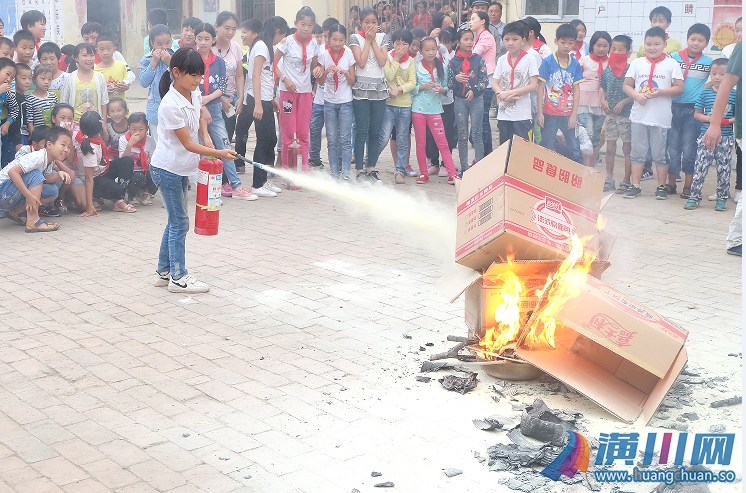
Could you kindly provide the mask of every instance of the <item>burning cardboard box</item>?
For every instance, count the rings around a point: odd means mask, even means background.
[[[598,234],[599,212],[609,198],[603,199],[604,175],[539,146],[519,138],[513,138],[512,145],[508,141],[467,171],[461,180],[457,180],[457,228],[456,259],[458,263],[477,270],[486,268],[497,260],[514,256],[516,260],[549,260],[565,258],[570,250],[570,239],[574,233],[580,237],[594,236],[585,246],[587,252],[598,253],[600,246]]]

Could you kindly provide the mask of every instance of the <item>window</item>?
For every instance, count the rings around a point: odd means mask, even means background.
[[[266,19],[275,15],[275,0],[239,0],[237,4],[237,14],[240,19],[249,20],[247,19],[255,18],[262,20]]]
[[[165,10],[168,15],[168,26],[172,32],[177,34],[181,32],[182,14],[182,0],[147,0],[146,7],[148,11],[155,8],[160,8]]]
[[[539,18],[549,18],[558,20],[567,17],[577,17],[579,14],[579,0],[527,0],[523,3],[525,16],[533,16]]]

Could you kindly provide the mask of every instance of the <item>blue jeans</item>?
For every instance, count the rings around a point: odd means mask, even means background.
[[[468,154],[469,134],[469,123],[471,123],[471,138],[475,151],[475,160],[480,161],[485,155],[482,129],[483,109],[483,96],[480,95],[467,102],[466,98],[456,97],[454,101],[455,122],[457,128],[459,159],[462,173],[469,168]],[[491,140],[491,133],[489,137]]]
[[[222,116],[222,110],[220,104],[212,106],[208,105],[207,107],[212,117],[212,121],[208,126],[208,132],[212,140],[214,145],[217,150],[230,149],[231,145],[227,129],[226,130],[225,121]],[[236,171],[235,162],[232,160],[223,160],[223,170],[229,183],[234,189],[240,187],[242,183]]]
[[[367,145],[368,160],[366,165],[368,168],[375,167],[380,153],[378,146],[380,139],[380,132],[386,108],[386,104],[385,100],[353,99],[353,107],[357,128],[356,138],[353,149],[356,162],[355,165],[357,170],[362,170],[365,156],[365,150]]]
[[[396,127],[397,158],[395,165],[396,172],[405,173],[406,160],[409,148],[409,141],[411,118],[411,107],[399,107],[386,104],[386,108],[382,125],[379,144],[380,148],[379,155],[384,151],[390,139],[393,127]]]
[[[340,157],[342,162],[341,169],[341,175],[345,177],[349,177],[351,168],[352,148],[352,133],[353,115],[352,102],[338,103],[325,102],[323,106],[324,116],[323,120],[326,127],[329,165],[331,174],[335,177],[340,177]],[[317,105],[313,105],[315,110]]]
[[[10,178],[9,178],[0,185],[0,209],[5,210],[12,210],[25,204],[26,199],[22,192],[16,186]],[[26,188],[30,189],[44,183],[45,178],[41,172],[37,170],[33,170],[28,173],[21,174],[21,177]],[[42,188],[41,199],[43,201],[49,199],[56,198],[58,194],[58,188],[53,184],[44,184]]]
[[[189,228],[189,219],[187,210],[188,202],[187,192],[188,188],[188,177],[178,175],[151,165],[150,173],[154,183],[159,187],[168,216],[168,220],[162,238],[159,254],[157,272],[162,273],[169,272],[174,280],[178,280],[188,273],[185,264],[185,238]]]
[[[697,140],[700,133],[701,123],[694,118],[694,108],[687,108],[673,103],[672,108],[673,118],[671,128],[668,134],[668,140],[669,174],[678,174],[681,170],[686,174],[694,174],[697,154]]]
[[[320,160],[322,130],[325,124],[325,105],[313,104],[312,107],[312,112],[310,124],[310,130],[309,159],[314,160]]]
[[[569,120],[569,116],[544,115],[544,126],[541,131],[542,137],[540,145],[551,150],[555,150],[555,144],[557,131],[561,130],[564,136],[569,155],[568,158],[577,162],[583,165],[583,158],[578,138],[575,133],[575,129],[568,128]]]

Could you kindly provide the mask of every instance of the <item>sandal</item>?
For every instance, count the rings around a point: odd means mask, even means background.
[[[59,230],[61,224],[55,223],[49,224],[48,222],[42,219],[40,219],[35,223],[26,222],[25,227],[26,234],[27,233],[47,232]]]
[[[26,212],[22,212],[17,214],[15,214],[9,211],[6,211],[6,217],[7,217],[16,223],[24,227],[27,223],[26,218],[27,218],[27,214]]]
[[[621,182],[619,187],[616,191],[617,194],[624,194],[631,185],[630,183],[626,182]]]
[[[682,192],[680,195],[681,198],[685,199],[689,199],[691,194],[691,192],[690,188],[683,188]]]
[[[148,206],[152,205],[152,200],[150,199],[150,195],[151,194],[145,193],[141,195],[139,199],[140,203],[144,206]]]
[[[114,212],[119,212],[132,213],[137,212],[136,208],[130,204],[124,203],[124,205],[119,207],[115,205],[113,209]]]
[[[614,191],[616,189],[616,185],[614,180],[605,180],[604,185],[604,192]]]

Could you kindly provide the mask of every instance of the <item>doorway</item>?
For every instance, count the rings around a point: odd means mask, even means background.
[[[103,0],[87,0],[87,22],[99,22],[103,27],[105,33],[111,35],[115,38],[117,45],[121,49],[118,51],[125,52],[121,43],[121,22],[119,2],[114,2]]]

